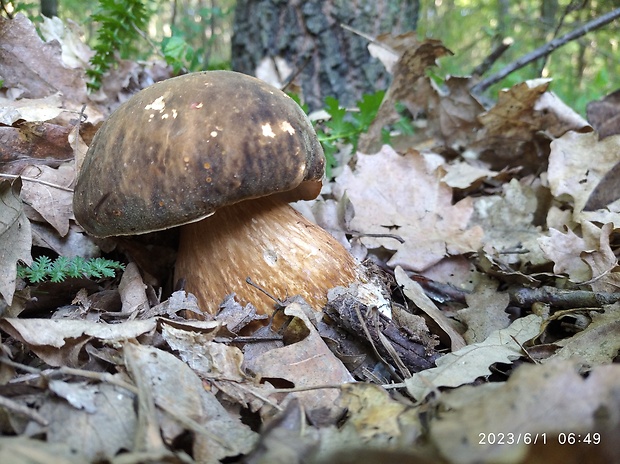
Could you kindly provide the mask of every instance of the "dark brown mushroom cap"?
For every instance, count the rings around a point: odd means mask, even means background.
[[[74,213],[77,221],[90,233],[99,237],[140,234],[174,227],[199,220],[214,213],[218,208],[248,199],[283,193],[288,201],[314,198],[319,194],[324,168],[323,152],[310,122],[299,106],[286,94],[253,77],[229,71],[209,71],[179,76],[153,85],[139,92],[117,109],[97,132],[87,153],[78,176],[74,197]]]

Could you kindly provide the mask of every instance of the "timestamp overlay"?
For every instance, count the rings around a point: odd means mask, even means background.
[[[538,444],[545,445],[549,444],[568,445],[584,444],[589,445],[599,445],[602,441],[602,437],[600,432],[586,432],[582,433],[572,432],[556,432],[552,433],[542,432],[531,433],[527,432],[480,432],[478,435],[478,445],[496,446],[507,445],[533,445]]]

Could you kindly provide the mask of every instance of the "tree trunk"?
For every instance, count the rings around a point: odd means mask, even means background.
[[[232,69],[256,76],[259,66],[279,71],[273,84],[283,83],[297,73],[295,82],[300,88],[304,102],[312,109],[322,108],[325,96],[335,96],[343,106],[352,105],[363,95],[387,86],[388,75],[381,64],[369,55],[367,48],[368,40],[342,28],[342,23],[373,37],[386,32],[394,34],[416,29],[420,0],[238,0],[235,13],[232,43]]]
[[[40,7],[41,15],[51,18],[51,17],[58,16],[58,0],[40,0]]]

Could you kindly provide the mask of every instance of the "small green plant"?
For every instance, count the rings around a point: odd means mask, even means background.
[[[53,261],[48,256],[40,256],[29,266],[18,266],[17,271],[18,277],[25,279],[34,284],[49,280],[55,283],[61,282],[68,278],[99,278],[114,277],[116,270],[124,269],[124,265],[118,262],[102,258],[97,258],[85,259],[81,257],[68,258],[61,256]]]
[[[116,63],[119,55],[125,58],[135,53],[135,45],[138,39],[143,35],[150,16],[144,0],[100,0],[97,12],[92,15],[91,19],[99,24],[96,43],[94,47],[95,54],[90,61],[91,68],[87,70],[87,75],[91,80],[87,85],[92,91],[100,88],[103,75]]]
[[[357,102],[357,111],[351,111],[341,107],[339,101],[332,97],[326,97],[325,102],[325,111],[331,116],[317,130],[317,136],[323,147],[325,154],[327,163],[326,170],[329,177],[332,169],[337,163],[334,156],[338,149],[338,143],[351,144],[355,152],[361,134],[367,132],[371,124],[375,118],[384,96],[385,91],[379,91],[375,93],[363,95],[362,99]]]

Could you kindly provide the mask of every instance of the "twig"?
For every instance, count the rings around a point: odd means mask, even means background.
[[[514,42],[512,38],[508,37],[502,40],[494,49],[472,72],[472,76],[480,76],[487,72],[493,65]]]
[[[586,23],[580,27],[558,38],[552,40],[546,44],[520,58],[504,68],[497,73],[483,80],[471,88],[472,94],[480,94],[489,87],[515,71],[538,59],[551,53],[558,48],[584,35],[609,23],[620,16],[620,7],[606,14]]]
[[[20,178],[25,181],[36,183],[43,185],[72,193],[73,189],[56,184],[38,179],[34,178],[27,177],[19,175],[14,175],[10,174],[0,173],[0,177],[11,179],[15,179]]]
[[[36,411],[23,404],[9,398],[0,395],[0,406],[16,413],[27,417],[33,420],[39,424],[43,426],[47,426],[49,424],[48,420]]]
[[[0,0],[0,4],[2,7],[2,9],[7,16],[8,19],[13,19],[13,14],[8,9],[5,1],[4,0]]]
[[[537,302],[547,303],[557,308],[600,308],[620,301],[620,293],[595,292],[582,290],[565,290],[552,287],[542,287],[540,288],[521,288],[510,291],[510,299],[512,303],[520,307],[528,307]]]

